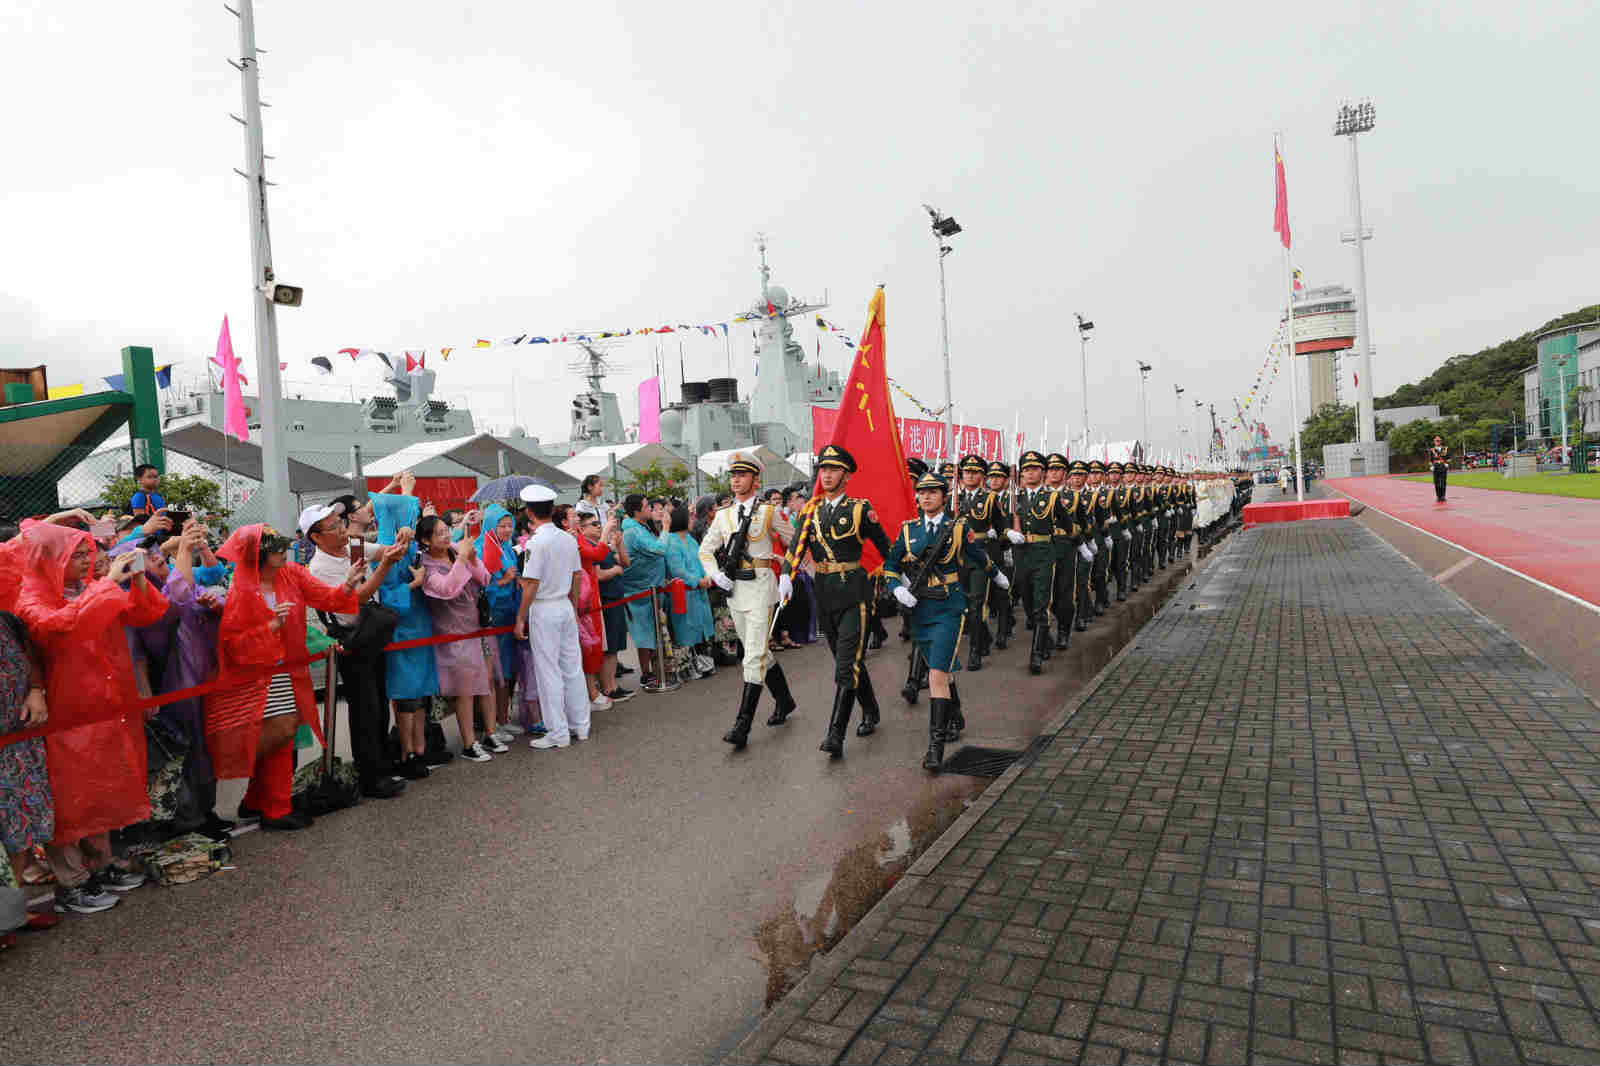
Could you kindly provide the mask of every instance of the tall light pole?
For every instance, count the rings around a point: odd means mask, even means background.
[[[1355,265],[1358,306],[1357,332],[1358,360],[1360,379],[1357,388],[1358,414],[1357,438],[1360,443],[1375,442],[1375,417],[1373,409],[1371,353],[1368,289],[1365,271],[1364,244],[1368,237],[1364,227],[1359,176],[1358,135],[1371,130],[1375,123],[1375,108],[1369,100],[1355,105],[1341,105],[1335,123],[1334,134],[1348,138],[1350,149],[1350,191],[1354,228]]]
[[[1080,312],[1076,316],[1080,340],[1081,369],[1082,377],[1082,422],[1084,438],[1087,441],[1089,434],[1089,427],[1086,361],[1086,347],[1090,334],[1094,328],[1094,323],[1085,319]]]
[[[275,314],[276,302],[296,306],[300,299],[299,290],[275,284],[267,212],[267,189],[271,183],[266,180],[257,56],[252,0],[236,0],[238,7],[227,9],[238,17],[240,58],[231,64],[242,73],[243,116],[234,116],[245,128],[245,170],[237,171],[248,183],[251,254],[251,287],[263,468],[262,478],[263,518],[281,528],[293,528],[295,513],[292,508],[282,413],[282,396]]]
[[[1182,438],[1183,427],[1181,419],[1181,397],[1185,390],[1175,384],[1175,408],[1174,431],[1176,435],[1177,452],[1181,461],[1183,457]]]
[[[1140,372],[1141,402],[1143,429],[1143,437],[1148,446],[1150,439],[1148,416],[1148,408],[1146,394],[1146,383],[1148,374],[1152,369],[1152,365],[1139,360],[1137,364]]]
[[[953,217],[943,215],[931,205],[923,204],[932,221],[931,229],[935,237],[938,251],[942,338],[945,385],[946,445],[947,457],[953,461],[956,455],[954,436],[953,398],[944,258],[953,250],[945,239],[963,231]]]
[[[1206,455],[1201,450],[1200,442],[1204,437],[1200,422],[1200,417],[1205,405],[1202,401],[1194,400],[1193,404],[1195,420],[1196,463],[1200,464],[1206,462]]]

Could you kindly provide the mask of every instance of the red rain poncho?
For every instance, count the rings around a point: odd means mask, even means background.
[[[206,697],[206,739],[217,779],[249,777],[253,773],[270,676],[250,676],[287,659],[306,658],[306,608],[338,613],[358,614],[359,602],[353,589],[325,585],[299,564],[287,563],[275,573],[272,590],[278,604],[294,604],[280,631],[269,628],[276,614],[260,593],[259,549],[264,525],[253,524],[236,530],[215,554],[236,567],[220,623],[218,642],[218,681],[242,678],[235,688]],[[310,672],[305,664],[289,670],[299,716],[322,739]]]
[[[123,628],[152,624],[165,614],[169,603],[143,576],[134,576],[126,590],[106,578],[93,581],[72,601],[65,597],[66,573],[72,554],[80,544],[89,546],[91,574],[95,544],[86,531],[41,523],[24,530],[24,574],[16,610],[45,659],[51,728],[61,729],[46,736],[46,754],[56,814],[55,842],[71,844],[85,837],[140,822],[150,817],[144,716],[132,708],[138,696],[128,644]],[[72,723],[104,717],[122,708],[125,714],[73,728]]]

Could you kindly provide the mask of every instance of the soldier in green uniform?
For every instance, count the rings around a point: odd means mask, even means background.
[[[1100,460],[1090,460],[1086,488],[1091,498],[1090,536],[1095,546],[1090,583],[1093,596],[1093,605],[1097,614],[1109,610],[1108,577],[1112,555],[1112,547],[1109,537],[1112,513],[1109,486],[1104,482],[1105,464]]]
[[[918,482],[919,515],[905,522],[885,560],[884,573],[898,602],[912,612],[914,639],[930,666],[930,701],[929,746],[922,766],[936,773],[942,765],[944,744],[957,738],[964,725],[952,674],[960,669],[959,647],[967,606],[960,572],[964,566],[976,568],[1003,588],[1008,587],[1004,575],[996,573],[984,546],[987,539],[971,528],[966,515],[951,515],[947,509],[949,490],[943,479],[929,473]],[[926,566],[914,590],[907,570]]]
[[[1150,580],[1151,575],[1148,564],[1153,502],[1149,484],[1149,468],[1143,464],[1136,464],[1134,480],[1134,504],[1136,509],[1137,521],[1135,528],[1131,560],[1134,588]]]
[[[1096,615],[1091,588],[1092,565],[1097,546],[1091,538],[1094,503],[1093,495],[1086,487],[1088,464],[1081,460],[1072,462],[1069,471],[1068,486],[1077,537],[1072,555],[1074,575],[1074,629],[1083,632]]]
[[[1188,555],[1192,548],[1193,540],[1193,523],[1197,501],[1193,478],[1180,472],[1180,497],[1181,515],[1178,534],[1179,540],[1178,548],[1180,556]]]
[[[1151,488],[1154,529],[1150,554],[1152,575],[1165,566],[1166,560],[1165,554],[1167,538],[1170,532],[1169,499],[1169,491],[1164,475],[1164,468],[1159,466],[1152,467]]]
[[[1124,483],[1124,464],[1112,461],[1107,468],[1107,479],[1111,496],[1111,508],[1113,516],[1111,531],[1112,554],[1111,561],[1111,571],[1118,588],[1117,597],[1118,602],[1125,602],[1130,590],[1129,567],[1130,543],[1132,539],[1133,510],[1131,499],[1131,485]]]
[[[1008,527],[1001,524],[1001,513],[996,497],[984,484],[989,465],[976,453],[962,456],[959,466],[961,485],[954,495],[954,514],[967,518],[967,526],[983,543],[985,558],[990,557],[987,549]],[[992,567],[980,568],[962,562],[962,582],[967,598],[967,616],[965,625],[969,649],[967,670],[980,671],[983,656],[989,653],[990,633],[985,620]]]
[[[1010,469],[1007,463],[997,460],[989,464],[987,472],[987,486],[995,498],[997,536],[988,543],[988,551],[991,559],[1010,581],[1014,575],[1014,569],[1005,562],[1010,542],[1003,536],[1012,526],[1012,496],[1009,485]],[[995,623],[994,647],[1001,650],[1006,648],[1015,625],[1014,598],[1009,591],[996,587],[991,590],[989,598]]]
[[[1070,464],[1062,453],[1050,453],[1046,460],[1045,486],[1058,493],[1062,503],[1064,519],[1052,529],[1054,572],[1050,612],[1056,620],[1055,640],[1045,642],[1045,658],[1049,659],[1052,647],[1057,650],[1067,649],[1077,609],[1076,550],[1080,540],[1080,530],[1077,523],[1077,499],[1066,482]]]
[[[1049,623],[1052,593],[1055,582],[1055,530],[1072,522],[1071,516],[1059,492],[1044,485],[1045,457],[1035,450],[1023,452],[1019,465],[1022,486],[1018,493],[1012,528],[1007,534],[1015,559],[1016,585],[1033,628],[1029,667],[1031,673],[1040,674],[1050,640]]]
[[[869,612],[874,609],[871,582],[862,564],[863,546],[869,539],[887,560],[891,545],[869,500],[847,496],[847,479],[856,469],[856,462],[847,450],[831,443],[820,452],[816,466],[820,494],[803,508],[792,548],[782,563],[782,573],[788,576],[808,552],[814,565],[814,592],[819,626],[835,659],[835,693],[831,717],[821,749],[838,758],[843,752],[843,737],[855,702],[861,703],[863,716],[856,735],[866,737],[874,732],[880,720],[880,709],[863,662]]]

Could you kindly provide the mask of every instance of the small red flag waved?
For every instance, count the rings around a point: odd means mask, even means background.
[[[1285,248],[1291,248],[1291,234],[1288,210],[1286,180],[1284,162],[1276,144],[1274,148],[1276,197],[1273,229],[1279,236]]]

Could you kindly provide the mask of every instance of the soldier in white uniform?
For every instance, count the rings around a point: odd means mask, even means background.
[[[756,496],[763,466],[756,457],[736,452],[729,465],[729,478],[735,501],[716,512],[701,543],[699,557],[708,577],[729,595],[730,612],[743,647],[743,689],[735,724],[722,739],[739,750],[745,746],[763,684],[771,690],[776,705],[767,725],[781,725],[796,706],[781,668],[768,652],[768,636],[775,610],[788,600],[793,590],[790,576],[781,573],[784,554],[794,536],[792,525],[775,504],[761,502]],[[748,519],[748,532],[741,558],[720,558]]]

